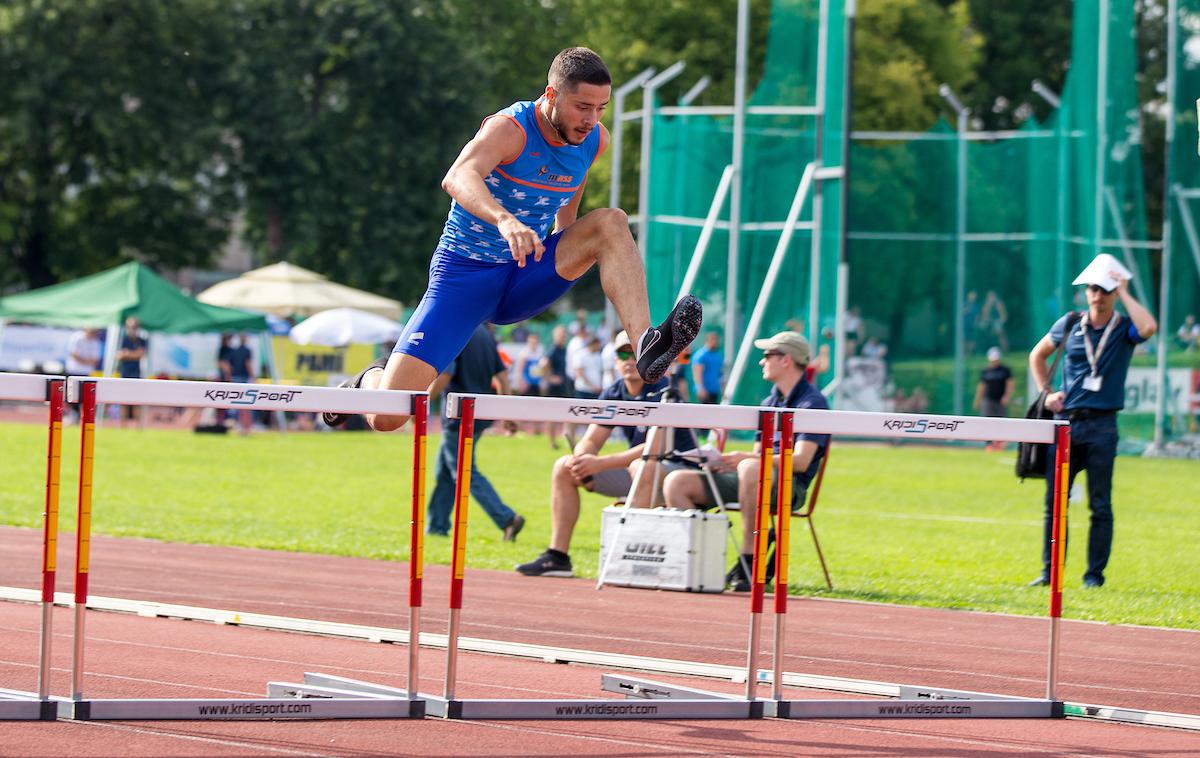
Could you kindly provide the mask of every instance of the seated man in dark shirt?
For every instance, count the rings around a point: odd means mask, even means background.
[[[517,572],[530,576],[573,577],[573,568],[569,555],[570,542],[580,509],[580,489],[614,497],[626,496],[638,471],[643,465],[641,458],[648,432],[646,427],[616,427],[593,422],[574,447],[573,453],[562,457],[554,465],[551,487],[552,530],[549,548],[534,560],[516,567]],[[612,342],[616,352],[616,373],[622,377],[602,391],[597,400],[650,401],[659,399],[668,382],[666,376],[651,386],[645,383],[637,371],[633,347],[626,333],[622,330]],[[642,474],[633,504],[639,507],[650,507],[650,495],[657,461],[651,459]],[[614,430],[629,442],[629,450],[601,456],[600,451]],[[688,429],[675,429],[674,450],[690,450],[696,447],[694,432]],[[662,469],[667,472],[683,468],[685,464],[665,462]],[[661,448],[664,442],[656,441],[656,447]],[[656,440],[665,440],[659,434]]]
[[[786,331],[767,339],[755,340],[755,347],[762,350],[763,378],[774,386],[761,405],[769,407],[807,409],[828,409],[828,403],[822,394],[804,378],[811,356],[811,350],[805,338],[796,332]],[[739,502],[743,524],[743,555],[730,572],[728,583],[734,591],[748,591],[750,583],[743,566],[751,566],[761,444],[759,439],[752,452],[727,452],[710,464],[723,502]],[[791,509],[803,507],[808,484],[815,477],[830,439],[829,435],[801,433],[795,435],[793,457],[793,483]],[[669,507],[681,509],[712,507],[715,499],[702,473],[693,471],[674,471],[664,480],[664,495]],[[780,439],[777,432],[773,444],[776,454],[781,449]],[[778,493],[772,487],[771,497],[773,510]],[[777,479],[779,461],[777,456],[775,462]]]

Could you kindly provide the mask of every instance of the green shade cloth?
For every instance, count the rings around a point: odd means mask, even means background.
[[[137,317],[146,331],[166,333],[217,332],[226,331],[265,331],[267,327],[265,316],[240,310],[203,304],[188,296],[144,265],[136,262],[131,262],[109,270],[76,280],[21,293],[0,299],[0,319],[68,327],[105,327],[121,324],[128,315]]]

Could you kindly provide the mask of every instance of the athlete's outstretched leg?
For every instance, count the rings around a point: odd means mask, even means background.
[[[699,301],[691,295],[684,296],[663,323],[651,330],[645,273],[639,252],[629,230],[628,218],[622,210],[609,208],[592,211],[566,229],[556,251],[556,270],[561,277],[570,280],[578,279],[594,264],[598,265],[603,289],[628,334],[634,337],[639,372],[646,381],[655,382],[663,376],[675,357],[694,340],[700,329],[702,314]]]

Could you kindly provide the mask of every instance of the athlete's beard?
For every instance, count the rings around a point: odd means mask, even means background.
[[[552,126],[562,141],[567,144],[573,144],[566,134],[558,121],[555,117],[553,108],[552,107],[549,113],[545,114],[547,122]]]

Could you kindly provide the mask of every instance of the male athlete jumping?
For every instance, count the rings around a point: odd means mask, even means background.
[[[427,290],[389,357],[371,364],[345,386],[423,392],[456,357],[480,322],[516,323],[544,311],[595,264],[599,267],[602,286],[628,335],[636,335],[637,370],[648,384],[659,380],[676,356],[698,335],[703,315],[699,301],[689,294],[680,300],[663,323],[651,328],[643,266],[623,210],[598,209],[576,219],[588,171],[607,146],[609,134],[600,121],[611,94],[611,75],[601,58],[588,48],[575,47],[560,51],[550,66],[546,90],[539,100],[518,102],[485,119],[475,137],[464,147],[441,183],[452,199],[445,227],[430,264]],[[379,432],[398,429],[408,416],[367,415],[368,422]],[[345,422],[345,415],[326,413],[323,418],[331,427]]]

